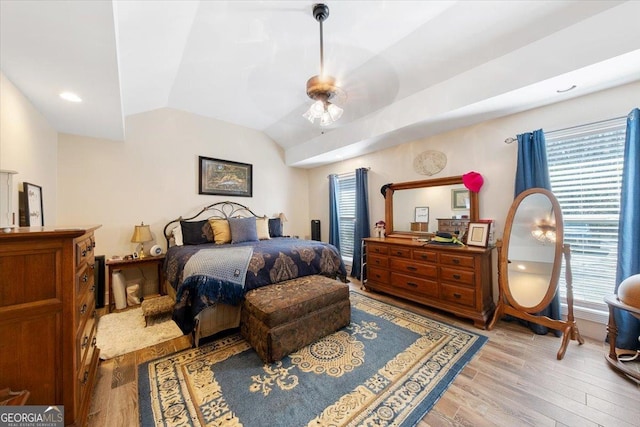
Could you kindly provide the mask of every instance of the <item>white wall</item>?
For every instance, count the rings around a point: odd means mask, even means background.
[[[502,237],[506,216],[513,199],[514,183],[517,155],[517,143],[505,144],[505,139],[521,133],[542,128],[547,131],[555,130],[626,115],[640,103],[640,82],[631,84],[493,120],[380,151],[311,170],[309,176],[309,192],[317,196],[310,199],[309,210],[311,217],[321,219],[323,240],[328,240],[328,185],[327,174],[351,172],[360,167],[371,167],[369,174],[369,203],[372,234],[375,222],[384,218],[384,199],[379,191],[381,186],[387,183],[420,180],[431,178],[415,172],[412,167],[414,157],[425,150],[439,150],[447,155],[447,166],[432,178],[460,175],[470,171],[479,172],[484,178],[484,184],[480,192],[480,218],[494,218],[496,226],[496,238]],[[602,338],[605,326],[581,321],[581,331],[588,336]],[[498,294],[497,279],[494,266],[494,300]]]
[[[44,117],[34,108],[30,102],[8,79],[4,74],[0,72],[0,169],[18,171],[13,177],[13,200],[12,207],[16,214],[16,225],[18,225],[18,194],[23,182],[28,182],[42,187],[44,221],[46,225],[55,225],[57,221],[56,217],[57,181],[57,131],[52,128]]]
[[[61,225],[96,223],[103,226],[96,231],[97,252],[109,256],[131,253],[136,247],[130,241],[134,225],[143,222],[150,225],[158,243],[164,247],[163,228],[167,222],[178,217],[196,213],[205,206],[218,201],[232,200],[252,208],[256,214],[272,216],[284,211],[289,221],[285,226],[285,233],[306,235],[309,227],[307,171],[289,167],[284,164],[283,150],[262,132],[172,109],[160,109],[126,118],[126,137],[124,143],[63,134],[59,138],[58,163],[59,167],[58,218]],[[253,164],[253,198],[198,195],[198,156],[202,156]]]

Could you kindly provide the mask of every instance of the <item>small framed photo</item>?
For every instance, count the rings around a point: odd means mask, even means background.
[[[427,207],[416,207],[415,210],[415,222],[429,222],[429,208]]]
[[[138,252],[134,251],[132,254],[132,259],[137,260],[135,259],[139,259],[139,255]]]
[[[489,231],[490,223],[487,222],[483,223],[479,223],[471,222],[469,224],[466,244],[469,246],[474,246],[486,248],[488,243]]]
[[[465,189],[451,189],[451,200],[452,210],[467,210],[470,208],[469,201],[469,190]]]
[[[42,187],[31,183],[23,182],[23,201],[24,221],[21,220],[21,225],[28,226],[44,226],[43,210]]]

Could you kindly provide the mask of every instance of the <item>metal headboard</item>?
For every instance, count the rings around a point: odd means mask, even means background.
[[[182,216],[167,223],[164,228],[163,231],[167,244],[167,248],[170,247],[170,241],[172,237],[172,231],[174,227],[182,221],[189,221],[197,219],[205,219],[214,218],[227,219],[235,217],[247,217],[251,216],[258,217],[251,209],[239,203],[228,201],[224,201],[222,202],[218,202],[205,207],[194,216],[185,218]]]

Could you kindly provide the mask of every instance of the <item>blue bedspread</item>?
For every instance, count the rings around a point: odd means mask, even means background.
[[[195,325],[195,316],[207,307],[220,302],[234,305],[241,302],[246,292],[259,287],[305,276],[318,274],[347,281],[345,266],[336,247],[322,242],[289,238],[273,238],[268,240],[225,245],[210,244],[177,246],[171,247],[167,252],[164,266],[166,279],[176,291],[177,301],[173,314],[173,318],[184,333],[190,333]],[[238,287],[229,281],[207,275],[193,275],[183,281],[183,272],[186,264],[193,255],[204,249],[212,249],[221,250],[225,247],[239,247],[248,245],[254,249],[249,263],[243,289],[238,293]],[[234,291],[228,291],[229,287],[233,287]]]

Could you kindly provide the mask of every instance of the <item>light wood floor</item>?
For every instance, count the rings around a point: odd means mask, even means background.
[[[470,322],[403,301],[371,292],[365,292],[371,296],[451,324],[463,327],[488,336],[490,340],[460,374],[429,413],[419,423],[419,427],[436,426],[640,426],[640,386],[612,370],[604,359],[605,344],[587,339],[582,347],[572,340],[563,361],[555,360],[561,340],[551,335],[537,336],[515,322],[511,323],[500,321],[492,332],[473,328]],[[138,426],[137,364],[187,348],[191,345],[187,336],[109,360],[101,362],[90,411],[89,427]],[[358,283],[351,283],[352,290],[360,291]]]

